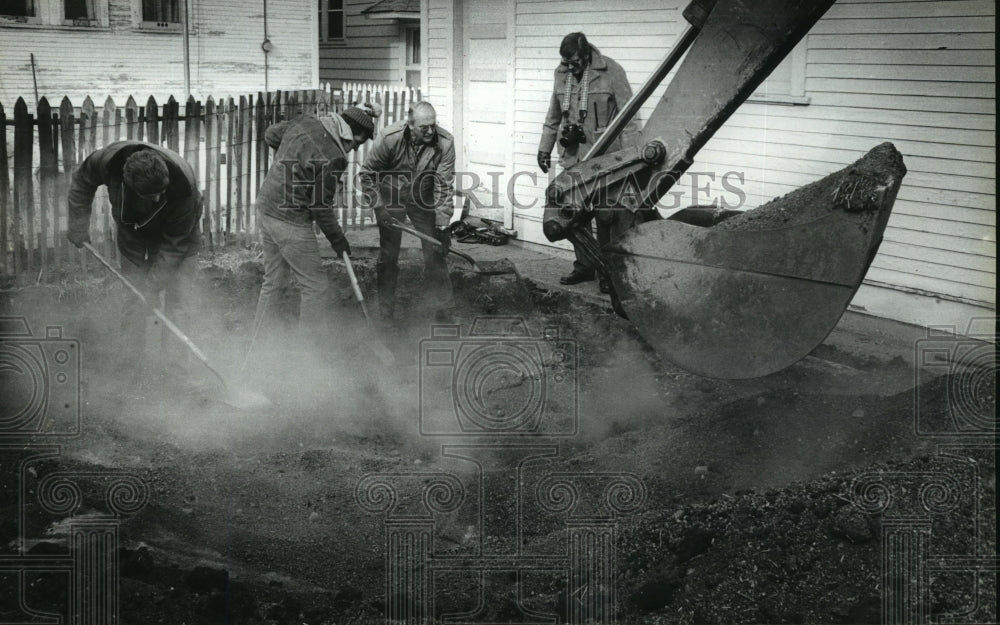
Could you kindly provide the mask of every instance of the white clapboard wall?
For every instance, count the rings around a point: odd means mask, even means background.
[[[0,16],[0,102],[13,104],[20,96],[33,103],[36,82],[38,95],[58,105],[64,95],[79,104],[85,97],[110,96],[122,105],[130,95],[143,103],[150,95],[164,103],[172,95],[184,101],[184,51],[180,24],[172,24],[161,30],[141,23],[141,3],[133,0],[104,0],[92,3],[95,18],[91,26],[63,26],[62,2],[34,2],[37,23],[17,24]],[[307,0],[271,0],[268,4],[268,35],[274,47],[267,57],[267,82],[265,87],[265,55],[261,47],[264,35],[261,6],[233,0],[210,0],[190,3],[190,71],[192,95],[199,99],[264,91],[311,89],[317,85],[315,3]],[[35,60],[33,76],[31,54]]]
[[[341,42],[328,42],[321,40],[319,46],[319,72],[321,81],[336,84],[347,82],[402,84],[403,42],[398,19],[375,19],[364,16],[361,12],[375,4],[374,0],[343,0],[346,39]]]
[[[892,141],[903,154],[908,170],[880,250],[853,307],[918,324],[962,324],[969,316],[995,314],[995,3],[991,0],[839,0],[752,100],[744,105],[698,156],[691,170],[701,177],[681,179],[669,201],[682,205],[720,200],[749,209],[846,166],[882,141]],[[612,4],[599,0],[515,0],[511,5],[515,44],[511,171],[536,171],[535,158],[561,40],[566,33],[581,29],[604,52],[621,63],[637,89],[684,27],[681,1],[625,0]],[[447,109],[453,86],[463,78],[455,75],[453,0],[424,0],[428,10],[428,98]],[[536,182],[522,175],[514,186],[520,202],[537,198],[535,208],[514,211],[514,224],[523,240],[548,244],[541,232],[541,209],[546,177],[539,175]],[[721,185],[721,177],[730,171],[729,183],[741,190],[736,194]],[[461,12],[475,11],[477,3],[464,2]],[[466,137],[456,128],[460,143]]]

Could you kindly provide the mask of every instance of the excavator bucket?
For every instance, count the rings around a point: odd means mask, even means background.
[[[732,379],[758,377],[783,369],[807,355],[826,338],[839,320],[860,285],[878,248],[905,170],[901,156],[891,143],[881,144],[850,167],[752,210],[722,220],[708,228],[670,219],[645,222],[627,231],[603,249],[620,303],[643,337],[664,357],[687,370],[708,377]]]

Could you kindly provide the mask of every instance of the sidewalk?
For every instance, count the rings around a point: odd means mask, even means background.
[[[915,341],[928,336],[925,328],[873,316],[848,309],[830,335],[823,343],[862,361],[886,363],[895,358],[901,358],[908,363],[913,364]],[[490,261],[508,259],[514,263],[521,276],[531,280],[542,288],[562,290],[591,303],[610,307],[609,298],[598,291],[597,281],[568,286],[559,283],[559,278],[571,270],[573,255],[571,251],[513,240],[506,245],[499,246],[453,243],[455,248],[470,255],[478,261]],[[363,229],[346,231],[355,255],[374,258],[378,250],[378,229],[370,226]],[[402,255],[420,255],[420,242],[414,236],[404,235],[402,241]],[[320,247],[324,256],[333,256],[331,249],[321,241]]]

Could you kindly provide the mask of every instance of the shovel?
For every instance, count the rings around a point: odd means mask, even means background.
[[[395,359],[392,353],[374,334],[374,325],[369,314],[361,289],[348,254],[345,251],[342,256],[355,296],[361,307],[367,325],[371,334],[369,346],[375,354],[384,365],[391,366],[395,366]]]
[[[442,243],[434,237],[423,233],[409,227],[394,219],[390,219],[387,224],[390,227],[410,234],[422,240],[438,246],[443,247]],[[449,248],[448,252],[456,255],[470,263],[474,272],[481,273],[491,273],[480,270],[475,260],[470,256],[453,248]]]
[[[214,376],[222,386],[225,391],[223,402],[239,409],[246,409],[263,408],[271,405],[270,401],[262,395],[247,389],[237,393],[221,374],[211,365],[205,355],[182,330],[178,327],[160,310],[151,304],[142,292],[137,288],[93,247],[89,242],[84,242],[83,246],[103,265],[113,274],[156,315],[171,332],[181,340],[184,344],[194,355]]]

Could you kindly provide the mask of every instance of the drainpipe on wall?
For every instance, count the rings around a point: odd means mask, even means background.
[[[183,53],[184,77],[185,100],[191,96],[190,51],[189,50],[189,13],[188,0],[183,0],[182,5]]]

